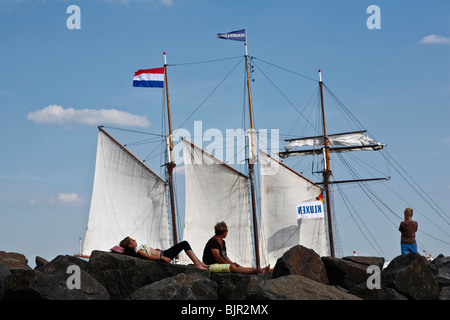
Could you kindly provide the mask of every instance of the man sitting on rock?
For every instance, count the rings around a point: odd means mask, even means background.
[[[131,256],[137,257],[150,260],[161,260],[170,263],[183,249],[188,256],[193,262],[195,267],[202,270],[208,270],[209,266],[200,261],[195,254],[187,241],[183,241],[177,244],[166,250],[154,249],[145,245],[138,246],[136,241],[129,237],[127,237],[120,242],[120,246],[124,248],[124,254]]]
[[[203,254],[203,262],[209,265],[209,272],[220,272],[252,274],[265,274],[269,269],[270,265],[269,265],[262,269],[260,268],[249,268],[243,267],[238,264],[233,262],[228,258],[226,250],[225,239],[228,233],[228,229],[226,223],[222,221],[216,224],[214,228],[215,230],[215,234],[207,243],[204,249]]]

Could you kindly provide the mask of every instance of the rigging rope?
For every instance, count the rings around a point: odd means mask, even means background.
[[[197,106],[194,110],[182,123],[178,128],[180,128],[192,117],[194,113],[198,111],[198,110],[210,97],[218,88],[229,76],[236,68],[240,63],[243,59],[243,57],[223,79],[201,103]]]
[[[257,64],[255,64],[259,70],[266,78],[279,92],[294,109],[303,117],[308,124],[318,132],[315,126],[312,124],[311,123],[295,105],[283,92],[279,87],[275,85],[275,84],[262,70]]]

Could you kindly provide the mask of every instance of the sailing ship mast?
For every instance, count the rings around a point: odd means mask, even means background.
[[[164,75],[165,79],[164,83],[166,94],[168,121],[169,132],[167,144],[168,144],[168,148],[167,156],[168,160],[167,164],[169,192],[171,205],[172,224],[173,234],[173,243],[174,245],[178,243],[178,240],[176,224],[175,199],[174,197],[173,176],[173,170],[177,164],[174,162],[173,147],[173,140],[171,120],[170,106],[168,85],[167,72],[167,65],[166,52],[164,52]]]
[[[251,97],[250,80],[248,57],[247,44],[245,41],[245,58],[246,62],[247,84],[249,104],[250,131],[250,135],[249,158],[248,162],[249,168],[249,175],[251,191],[252,211],[253,225],[255,248],[256,267],[260,267],[259,241],[258,232],[257,218],[256,207],[256,196],[254,178],[254,165],[257,160],[255,146],[254,127],[252,105]]]
[[[331,211],[331,206],[329,186],[329,179],[332,174],[330,165],[329,144],[326,128],[325,113],[324,109],[323,90],[323,84],[322,79],[321,72],[319,69],[319,82],[320,90],[321,104],[323,127],[323,133],[325,160],[325,167],[323,173],[323,180],[325,192],[326,202],[326,209],[328,225],[328,229],[330,249],[330,253],[331,257],[335,256],[334,246],[332,222]]]
[[[385,145],[374,140],[365,135],[365,131],[350,132],[328,135],[326,125],[323,92],[323,84],[321,70],[318,70],[319,74],[319,82],[323,131],[321,136],[284,140],[290,142],[285,148],[287,151],[278,153],[281,158],[285,158],[298,155],[311,155],[323,153],[324,159],[324,169],[322,173],[323,181],[317,184],[324,184],[326,207],[325,209],[327,217],[330,256],[335,258],[335,249],[333,233],[332,211],[331,204],[331,192],[330,188],[332,184],[381,180],[388,180],[391,178],[378,178],[353,180],[331,181],[332,172],[330,164],[330,152],[337,153],[360,150],[370,150],[374,151],[381,150]],[[319,144],[323,145],[320,151],[316,149],[288,151],[295,146],[300,147],[308,145],[316,145]],[[339,144],[342,147],[334,147]]]

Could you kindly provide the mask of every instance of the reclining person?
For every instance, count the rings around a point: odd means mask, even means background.
[[[138,247],[137,243],[133,238],[127,237],[120,242],[120,246],[124,248],[124,254],[149,260],[161,260],[170,263],[180,252],[184,250],[188,256],[193,262],[195,267],[202,270],[208,270],[209,266],[200,261],[191,248],[189,243],[187,241],[183,241],[177,244],[166,250],[154,249],[144,244]]]

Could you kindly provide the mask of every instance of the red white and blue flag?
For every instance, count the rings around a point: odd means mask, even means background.
[[[162,67],[162,68],[147,69],[143,69],[136,71],[133,80],[133,87],[156,87],[163,88],[164,86],[164,68]]]

